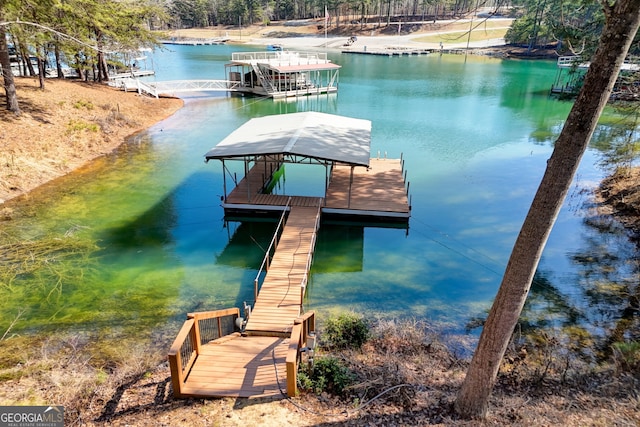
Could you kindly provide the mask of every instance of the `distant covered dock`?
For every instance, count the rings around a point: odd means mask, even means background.
[[[223,183],[224,189],[223,205],[226,215],[257,215],[290,209],[286,206],[320,206],[323,214],[408,222],[410,210],[403,159],[370,158],[371,121],[315,112],[304,112],[255,118],[250,120],[229,135],[205,155],[206,160],[216,159],[222,162],[224,177]],[[274,182],[278,180],[286,163],[321,165],[325,167],[324,197],[311,197],[299,194],[283,195],[271,194]],[[242,161],[244,165],[244,176],[239,182],[227,167],[227,161]],[[230,182],[234,184],[234,188],[228,189]]]
[[[276,99],[317,94],[337,93],[339,70],[341,66],[334,63],[329,60],[326,53],[314,52],[272,51],[262,52],[243,52],[233,53],[231,62],[226,65],[227,80],[237,85],[236,91],[271,97]]]

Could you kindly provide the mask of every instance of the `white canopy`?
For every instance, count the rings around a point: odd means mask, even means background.
[[[315,112],[296,113],[267,116],[251,119],[233,132],[205,154],[206,160],[215,159],[239,159],[247,156],[281,154],[340,162],[358,166],[369,166],[370,155],[371,121]]]

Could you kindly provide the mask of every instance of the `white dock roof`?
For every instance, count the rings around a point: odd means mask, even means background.
[[[215,159],[239,159],[247,156],[277,154],[284,154],[340,162],[360,166],[368,166],[370,157],[371,121],[317,112],[302,112],[253,118],[238,128],[205,154],[206,160]]]

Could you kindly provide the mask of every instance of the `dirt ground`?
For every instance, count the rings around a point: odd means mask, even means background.
[[[512,369],[495,390],[489,420],[464,422],[453,417],[451,406],[466,369],[466,362],[443,352],[430,357],[426,348],[411,358],[397,348],[380,350],[380,346],[347,357],[356,365],[380,368],[380,372],[407,372],[409,380],[417,384],[413,404],[408,407],[383,398],[359,410],[355,401],[341,402],[328,395],[306,394],[291,400],[280,398],[271,400],[215,399],[176,400],[171,397],[169,371],[165,361],[158,359],[150,369],[141,369],[131,375],[116,371],[107,382],[89,393],[60,383],[60,377],[80,374],[59,357],[60,371],[34,369],[36,375],[1,382],[0,405],[39,403],[48,398],[53,399],[64,389],[72,401],[86,399],[86,405],[68,421],[68,425],[164,426],[191,425],[234,426],[256,425],[261,426],[395,426],[432,425],[449,426],[508,425],[512,426],[555,425],[628,426],[640,424],[638,400],[630,390],[637,390],[637,381],[632,378],[594,374],[574,388],[548,381],[535,391],[528,388],[529,381],[515,381]],[[5,110],[0,111],[0,212],[4,201],[28,194],[31,189],[67,173],[119,146],[125,138],[167,117],[181,107],[182,101],[175,99],[153,99],[99,85],[69,81],[48,80],[44,90],[40,90],[36,79],[17,79],[17,86],[22,115],[17,117]],[[243,39],[261,38],[266,45],[276,33],[290,31],[284,27],[244,29]],[[204,38],[224,35],[217,29],[180,36]],[[382,353],[398,355],[395,359],[383,361]],[[298,36],[300,29],[296,29],[293,38],[309,39]],[[4,219],[11,218],[5,207]],[[28,363],[15,369],[26,369]]]

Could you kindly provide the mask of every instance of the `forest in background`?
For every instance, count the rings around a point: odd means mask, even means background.
[[[505,38],[507,43],[532,48],[555,46],[559,51],[570,52],[588,59],[592,55],[604,25],[602,6],[597,0],[551,0],[544,2],[529,0],[506,1],[436,0],[179,0],[106,1],[74,0],[57,1],[1,0],[0,9],[0,36],[6,35],[8,56],[20,61],[24,75],[43,75],[46,68],[57,69],[57,76],[63,76],[63,66],[72,67],[83,80],[105,81],[109,79],[109,67],[124,66],[121,54],[155,46],[166,32],[177,29],[218,27],[237,28],[250,25],[269,25],[276,21],[289,26],[300,25],[314,19],[330,32],[349,26],[362,29],[397,26],[399,32],[413,32],[417,25],[426,25],[439,21],[469,18],[490,19],[497,17],[516,18]],[[630,55],[638,54],[637,43],[633,43]],[[0,43],[0,60],[3,54]]]

